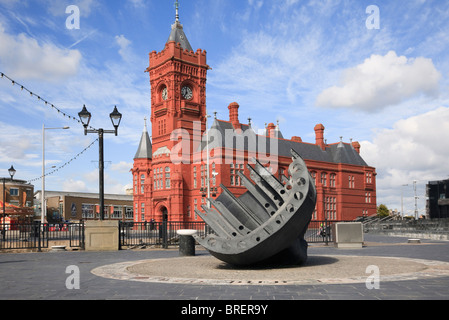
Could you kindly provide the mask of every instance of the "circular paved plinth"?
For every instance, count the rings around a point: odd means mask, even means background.
[[[310,256],[306,264],[302,266],[272,267],[243,268],[231,266],[211,256],[201,257],[188,257],[127,262],[104,266],[94,269],[92,273],[102,277],[121,280],[151,282],[189,284],[234,285],[306,285],[350,283],[365,283],[368,277],[374,275],[372,269],[366,269],[370,266],[377,266],[380,274],[380,281],[390,281],[413,280],[423,278],[449,276],[449,263],[444,262],[416,259],[383,257],[337,256]]]

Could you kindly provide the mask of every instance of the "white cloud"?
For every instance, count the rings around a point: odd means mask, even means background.
[[[21,127],[12,126],[0,121],[0,135],[2,138],[0,144],[0,162],[5,163],[14,162],[29,165],[33,165],[36,160],[40,158],[39,149],[40,142],[39,137],[34,130]]]
[[[81,192],[98,193],[99,189],[98,183],[99,175],[98,170],[95,170],[84,173],[80,178],[72,178],[64,180],[62,184],[63,191]],[[108,174],[108,170],[106,168],[104,175],[104,192],[107,194],[125,194],[127,189],[132,187],[132,183],[122,182],[128,180],[129,182],[132,178],[129,172],[125,173],[128,179],[122,179],[122,181],[119,181],[116,174],[112,176]]]
[[[86,181],[80,180],[69,179],[62,182],[62,191],[81,192],[98,193],[98,183],[95,184],[91,183],[87,184]],[[107,176],[105,176],[106,181],[105,182],[105,193],[110,194],[125,194],[127,189],[131,187],[132,189],[132,184],[123,185],[114,180],[112,185]]]
[[[127,39],[124,35],[120,35],[115,37],[116,42],[120,48],[119,51],[119,53],[123,60],[128,60],[131,54],[131,52],[129,49],[129,47],[131,43],[131,41]]]
[[[132,184],[128,184],[124,185],[119,183],[115,183],[117,184],[105,186],[106,190],[105,192],[109,194],[126,194],[126,190],[130,188],[132,188]]]
[[[316,105],[321,107],[348,108],[352,108],[361,109],[367,111],[378,111],[388,106],[395,105],[412,98],[422,95],[434,97],[438,96],[439,86],[439,82],[442,77],[440,73],[436,69],[431,59],[421,57],[414,59],[403,56],[398,56],[394,51],[390,51],[385,56],[377,55],[373,55],[358,66],[345,70],[339,86],[334,86],[325,90],[317,97]]]
[[[68,179],[70,180],[65,180],[62,184],[62,191],[79,192],[96,192],[93,190],[89,190],[89,189],[84,181],[78,180]]]
[[[116,163],[111,165],[111,170],[120,172],[125,173],[129,173],[133,166],[133,163],[129,163],[124,161],[120,161],[122,162]]]
[[[391,202],[397,209],[401,194],[401,186],[405,184],[412,185],[415,179],[421,185],[420,208],[425,208],[425,201],[424,186],[427,181],[445,179],[449,176],[448,166],[446,164],[449,157],[449,141],[446,137],[449,130],[449,107],[441,107],[432,111],[405,119],[397,121],[392,128],[379,130],[376,134],[372,142],[365,141],[361,142],[362,148],[362,155],[369,165],[376,167],[378,173],[377,180],[379,203]]]
[[[0,64],[5,71],[18,78],[25,79],[39,79],[56,80],[77,74],[82,56],[78,50],[72,50],[62,49],[51,43],[39,43],[37,40],[30,38],[24,34],[13,36],[6,33],[0,22],[0,56]]]
[[[313,74],[317,74],[322,70],[322,66],[318,63],[318,59],[313,59],[309,57],[317,57],[320,47],[321,35],[317,29],[313,29],[307,34],[290,41],[286,38],[288,36],[279,33],[273,34],[263,31],[247,35],[242,41],[238,47],[234,48],[229,56],[215,67],[209,77],[210,86],[220,88],[226,96],[233,95],[235,99],[247,108],[258,108],[262,107],[267,109],[278,108],[279,103],[284,104],[283,111],[288,110],[290,106],[297,106],[297,100],[303,98],[304,90],[310,90]]]
[[[377,133],[371,145],[367,145],[369,153],[365,156],[375,162],[384,169],[398,167],[397,163],[401,164],[400,169],[405,172],[411,172],[416,171],[423,172],[436,173],[440,171],[441,165],[449,156],[449,140],[446,138],[449,131],[449,108],[441,107],[433,111],[420,115],[401,120],[395,123],[392,129],[383,129]]]

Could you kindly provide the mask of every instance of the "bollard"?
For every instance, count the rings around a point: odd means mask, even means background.
[[[193,237],[197,232],[197,230],[178,230],[177,233],[180,237],[179,246],[179,255],[182,256],[195,256],[195,240]]]

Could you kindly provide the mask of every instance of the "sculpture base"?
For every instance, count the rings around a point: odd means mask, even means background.
[[[257,267],[252,266],[244,267],[237,267],[221,262],[210,256],[172,258],[122,262],[97,268],[91,271],[95,275],[111,279],[115,279],[167,284],[214,285],[313,285],[353,283],[366,283],[367,279],[366,267],[370,265],[378,266],[382,273],[382,281],[398,281],[435,278],[449,275],[449,263],[445,262],[393,257],[367,256],[352,256],[340,255],[310,255],[307,262],[303,265],[299,266]]]
[[[260,263],[263,264],[267,264],[272,265],[270,264],[281,265],[300,265],[305,264],[308,258],[307,249],[308,251],[308,243],[303,239],[298,238],[290,247],[286,249],[266,260]]]

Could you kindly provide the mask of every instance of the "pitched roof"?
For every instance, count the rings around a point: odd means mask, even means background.
[[[332,156],[333,162],[338,163],[355,164],[353,165],[367,166],[367,164],[356,150],[350,144],[346,144],[342,142],[331,145],[326,148],[326,151]]]
[[[241,150],[257,152],[264,152],[268,155],[271,149],[276,147],[277,142],[277,151],[279,156],[287,157],[291,156],[290,150],[293,149],[301,155],[304,159],[335,163],[341,163],[362,166],[368,166],[358,152],[354,149],[352,145],[341,142],[337,144],[328,145],[324,151],[316,144],[298,142],[281,138],[283,134],[279,131],[276,138],[271,138],[263,135],[259,135],[255,133],[251,126],[243,124],[241,126],[241,132],[236,132],[231,122],[215,119],[209,131],[209,148],[226,147]],[[203,149],[207,146],[205,136],[199,149]]]
[[[169,37],[167,41],[167,42],[174,41],[177,43],[180,43],[181,47],[190,51],[194,51],[193,50],[183,30],[183,28],[182,24],[177,21],[172,25],[172,29]]]

